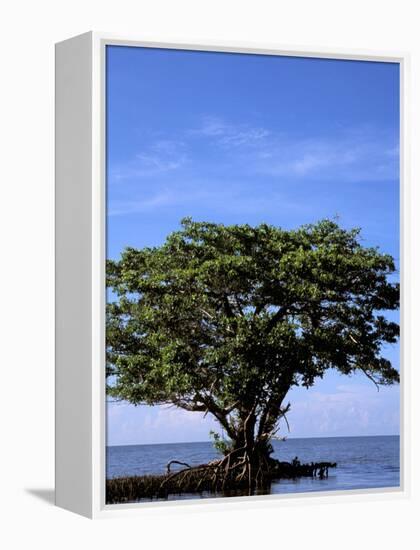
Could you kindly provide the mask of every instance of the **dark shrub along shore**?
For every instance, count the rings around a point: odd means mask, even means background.
[[[191,467],[187,467],[177,471],[171,472],[168,464],[167,473],[160,475],[153,475],[131,476],[107,479],[106,484],[106,504],[112,504],[134,502],[141,500],[167,499],[169,495],[195,494],[206,493],[219,493],[224,496],[233,496],[255,494],[255,487],[250,489],[248,478],[239,479],[235,476],[226,475],[226,469],[220,470],[223,461],[217,460],[210,463]],[[336,463],[325,462],[319,463],[302,464],[296,457],[291,463],[271,459],[269,472],[265,476],[258,488],[259,493],[269,493],[271,482],[277,479],[291,479],[301,477],[317,477],[321,478],[328,477],[329,468],[336,468]]]

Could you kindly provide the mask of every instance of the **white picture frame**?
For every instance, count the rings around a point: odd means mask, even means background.
[[[361,490],[330,493],[305,494],[298,497],[315,500],[327,497],[332,500],[343,498],[374,498],[387,493],[387,498],[401,498],[409,493],[409,467],[407,450],[409,443],[409,398],[408,391],[410,368],[407,348],[409,308],[408,285],[409,264],[408,239],[410,189],[408,169],[408,79],[409,57],[406,53],[393,53],[302,48],[268,44],[229,43],[211,42],[192,44],[155,42],[103,33],[90,32],[56,44],[56,505],[91,518],[137,513],[151,506],[240,506],[252,500],[257,505],[278,504],[280,499],[297,497],[273,495],[261,497],[244,497],[230,499],[228,504],[223,500],[105,505],[105,180],[105,49],[107,45],[117,45],[228,52],[392,62],[400,64],[400,83],[401,149],[400,158],[401,220],[401,271],[402,293],[401,319],[401,487],[393,489]]]

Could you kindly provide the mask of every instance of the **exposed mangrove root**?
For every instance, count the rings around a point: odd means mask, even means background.
[[[170,460],[172,461],[168,462],[166,469],[167,474],[171,473],[170,472],[170,468],[172,464],[176,464],[186,466],[187,468],[191,468],[192,467],[188,464],[184,462],[181,462],[177,460]]]
[[[164,499],[171,495],[190,493],[219,493],[226,496],[234,494],[251,495],[257,492],[269,494],[272,481],[277,479],[305,477],[317,477],[321,479],[328,477],[329,469],[336,467],[336,463],[324,462],[305,464],[301,464],[297,457],[291,462],[281,462],[264,455],[251,455],[243,448],[233,450],[221,459],[205,464],[194,466],[172,459],[167,465],[166,474],[160,475],[148,475],[108,479],[106,485],[106,497],[107,503],[133,502],[143,499]],[[174,463],[186,467],[171,473],[171,467]]]

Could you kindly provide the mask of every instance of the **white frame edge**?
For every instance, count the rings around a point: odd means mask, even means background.
[[[56,164],[55,168],[56,186],[55,196],[56,246],[56,369],[55,373],[56,409],[55,425],[56,429],[56,505],[87,516],[92,516],[92,409],[91,405],[93,390],[91,371],[92,328],[91,285],[92,244],[91,240],[92,220],[92,96],[92,57],[91,36],[87,34],[56,45]]]
[[[140,512],[144,515],[155,514],[164,508],[171,508],[171,514],[189,510],[217,509],[230,510],[245,507],[277,506],[281,503],[289,505],[324,502],[325,496],[333,503],[345,500],[362,501],[409,497],[410,475],[410,414],[409,380],[410,376],[410,289],[409,285],[410,259],[410,212],[408,100],[409,55],[405,53],[346,50],[232,42],[184,43],[178,39],[170,42],[118,36],[106,33],[90,32],[56,44],[56,420],[56,505],[91,518],[116,517]],[[401,268],[402,291],[401,324],[401,484],[399,488],[276,495],[202,500],[115,505],[105,504],[105,317],[105,266],[106,248],[105,219],[106,160],[105,141],[105,50],[107,45],[136,46],[194,50],[392,62],[400,64],[400,90],[401,154],[400,158]]]

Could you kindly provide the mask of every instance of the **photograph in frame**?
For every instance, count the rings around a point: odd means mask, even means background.
[[[109,45],[105,47],[106,209],[106,504],[141,503],[158,501],[395,488],[400,487],[399,285],[400,215],[400,64],[392,62],[176,49],[172,48]]]

